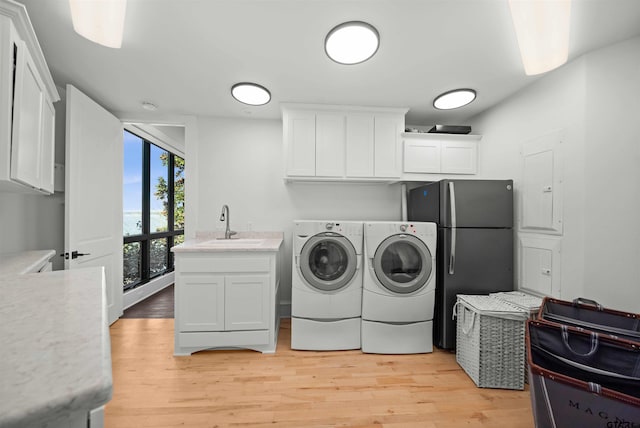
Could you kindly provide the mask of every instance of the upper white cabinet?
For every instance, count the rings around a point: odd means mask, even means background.
[[[54,193],[54,119],[55,113],[53,102],[58,101],[59,97],[24,6],[9,0],[0,0],[0,190],[20,191],[31,190],[41,193]]]
[[[302,111],[289,111],[283,112],[284,120],[283,124],[284,140],[291,142],[286,145],[287,163],[287,175],[298,176],[315,176],[316,160],[316,118],[314,112]]]
[[[404,167],[405,179],[408,174],[475,174],[477,170],[477,160],[478,142],[483,137],[479,135],[422,133],[402,133],[404,144]]]
[[[396,179],[400,177],[402,169],[402,149],[400,136],[404,128],[404,116],[407,110],[359,107],[297,104],[282,104],[284,142],[286,157],[286,166],[285,177],[294,180],[331,180],[358,181]]]

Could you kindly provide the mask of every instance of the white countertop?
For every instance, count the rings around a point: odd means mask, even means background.
[[[34,251],[28,251],[0,254],[0,276],[29,273],[43,264],[57,253],[53,250],[38,250]]]
[[[225,233],[221,232],[198,232],[195,239],[188,239],[182,244],[174,247],[170,250],[177,253],[184,252],[215,252],[278,251],[283,243],[283,232],[240,232],[229,239],[223,239]]]
[[[110,340],[107,318],[103,267],[0,277],[0,423],[0,427],[46,426],[46,422],[76,411],[87,411],[101,406],[110,400],[112,393],[112,382]]]

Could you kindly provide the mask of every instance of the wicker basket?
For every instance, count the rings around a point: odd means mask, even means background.
[[[478,386],[483,388],[524,389],[525,349],[525,322],[528,317],[528,313],[506,302],[487,295],[458,295],[456,304],[457,322],[457,335],[456,358],[458,363]]]
[[[509,292],[505,292],[491,293],[490,296],[491,296],[515,306],[529,314],[529,319],[533,320],[537,319],[539,310],[543,302],[542,298],[518,291],[513,291]],[[525,383],[528,383],[528,365],[525,350],[525,362],[524,379]]]
[[[505,292],[491,293],[490,296],[506,302],[521,309],[529,314],[529,319],[536,319],[543,300],[542,298],[529,294],[517,291],[512,291],[510,292]]]

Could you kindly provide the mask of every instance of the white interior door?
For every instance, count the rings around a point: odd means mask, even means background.
[[[109,324],[115,322],[122,314],[123,285],[122,260],[122,185],[123,163],[123,125],[118,119],[73,86],[67,84],[66,129],[65,204],[65,269],[71,269],[96,266],[103,266],[105,270]]]

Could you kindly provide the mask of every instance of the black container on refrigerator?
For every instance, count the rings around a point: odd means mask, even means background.
[[[436,295],[434,323],[434,342],[439,348],[454,349],[456,342],[456,325],[452,317],[457,294],[483,294],[513,290],[513,180],[440,180],[410,190],[407,205],[408,221],[434,222],[438,224]]]

